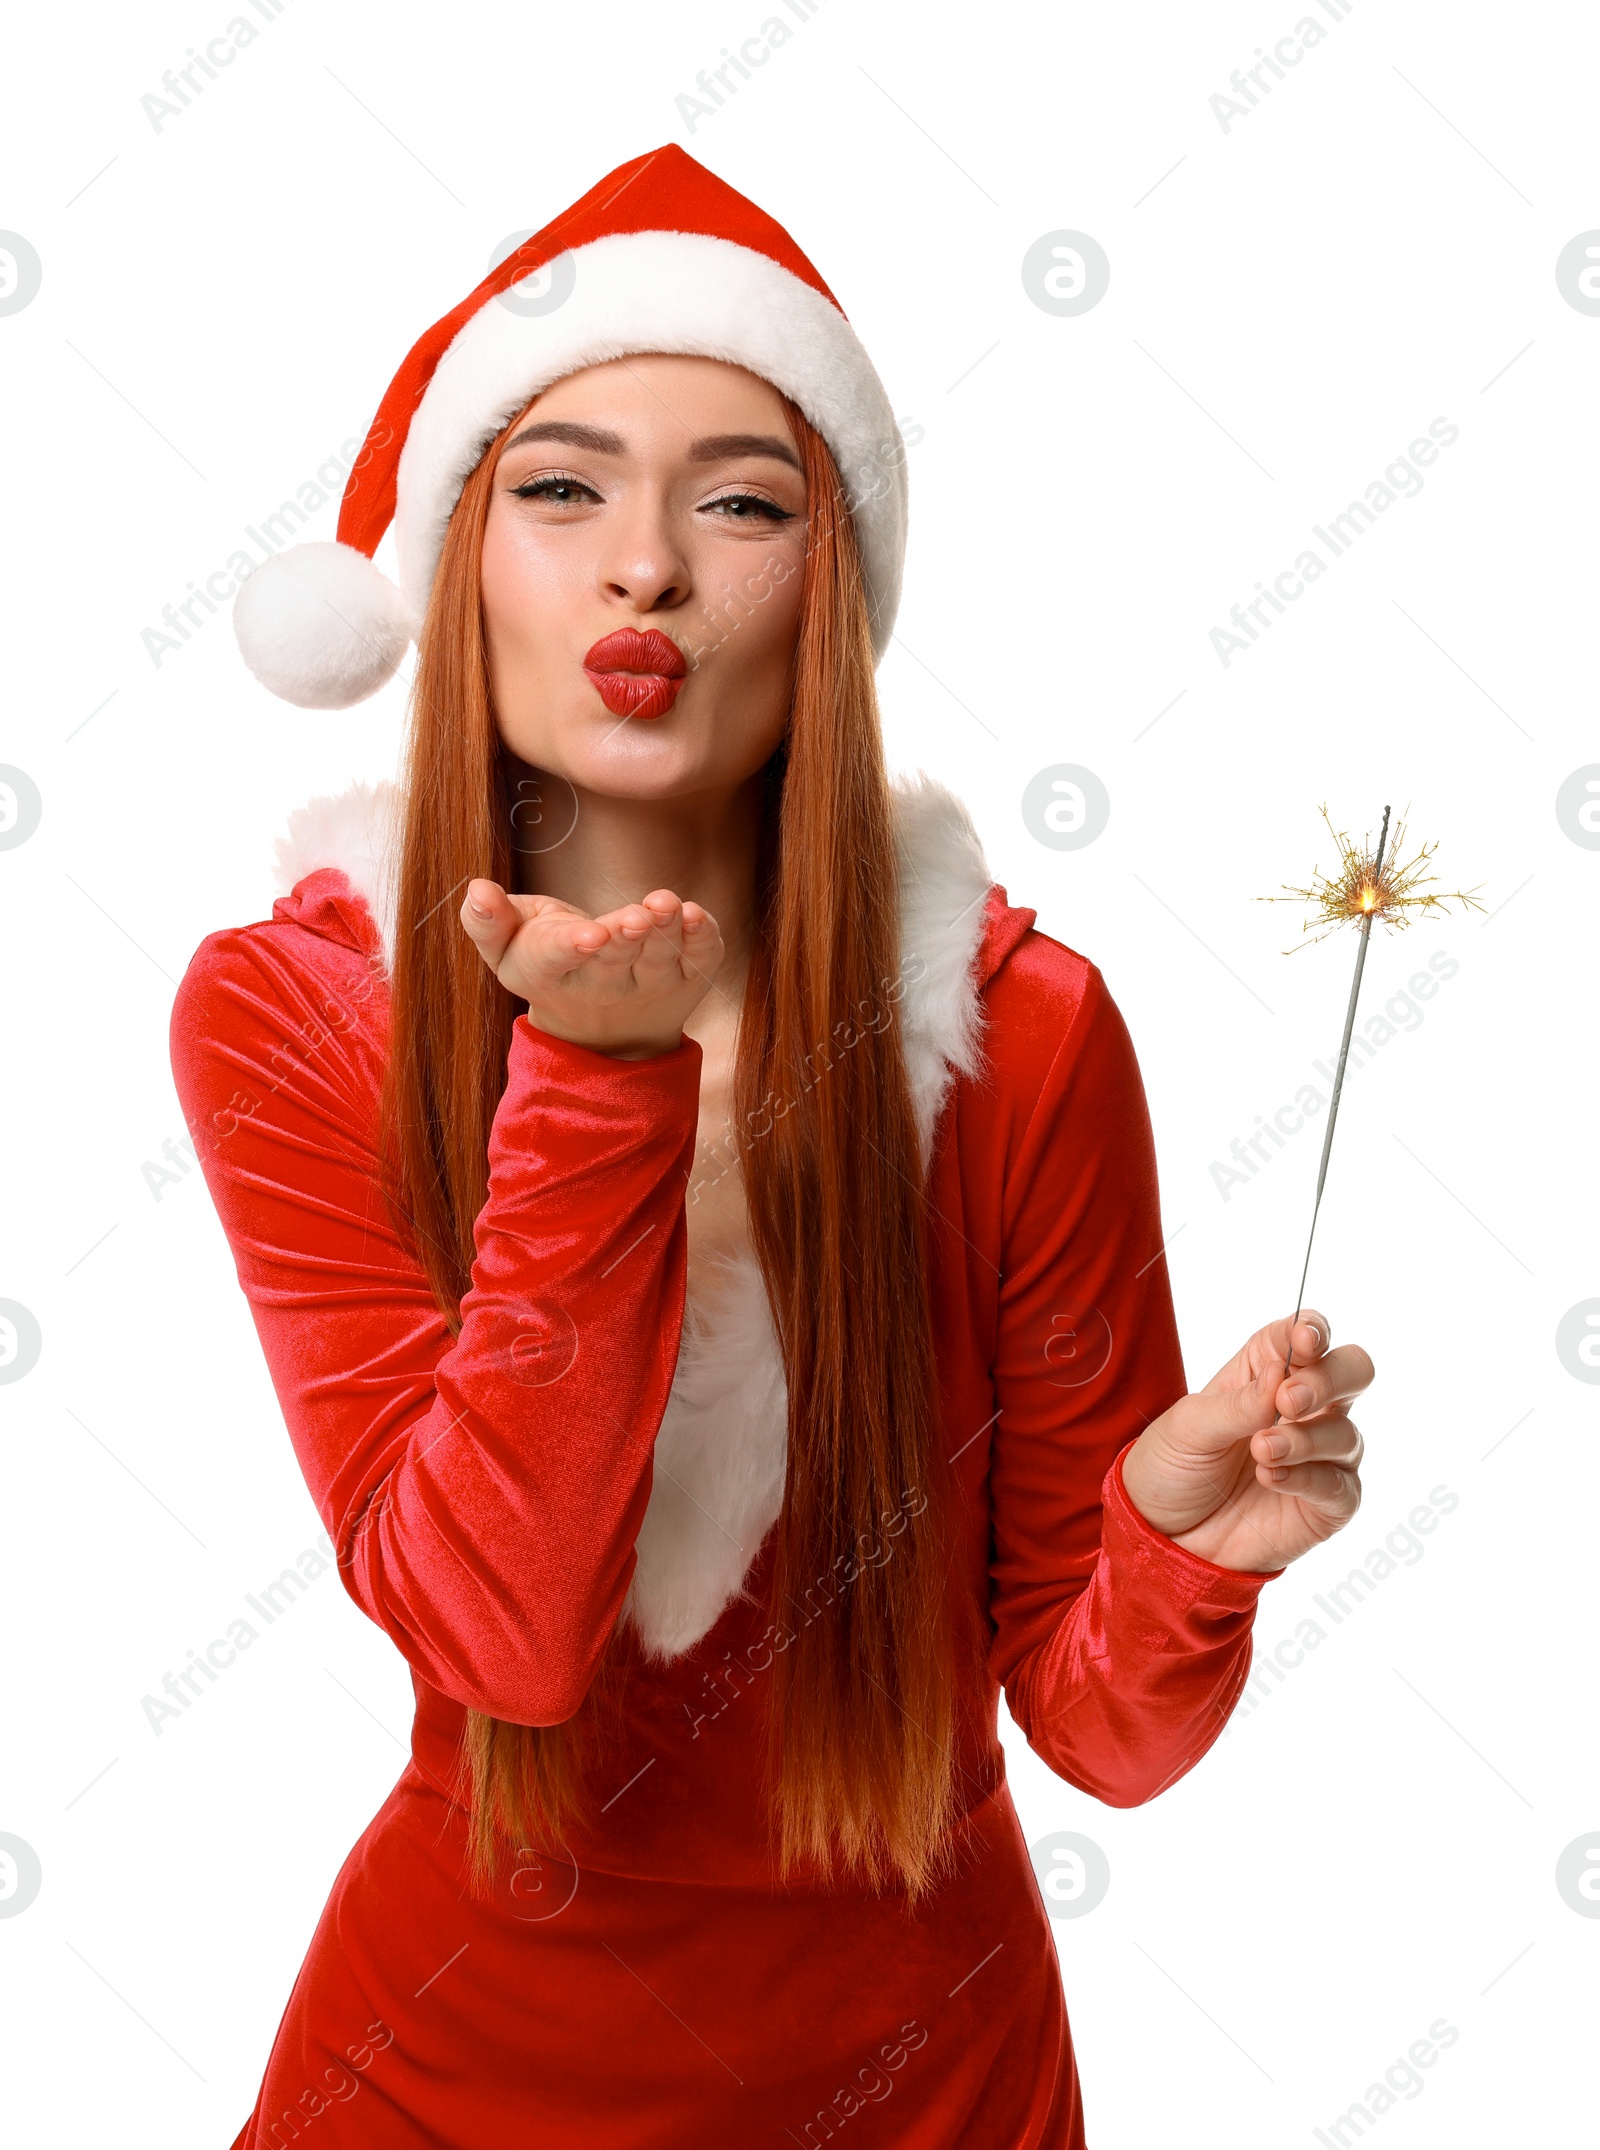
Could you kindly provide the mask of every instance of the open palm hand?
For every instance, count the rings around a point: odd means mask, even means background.
[[[471,880],[460,911],[461,923],[482,957],[509,992],[527,1001],[528,1022],[551,1035],[618,1058],[637,1059],[672,1050],[680,1041],[684,1021],[708,990],[725,951],[715,919],[699,905],[663,889],[597,918],[548,895],[511,894],[487,878]]]

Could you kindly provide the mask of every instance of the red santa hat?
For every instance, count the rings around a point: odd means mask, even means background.
[[[496,434],[545,387],[583,367],[638,352],[702,355],[735,363],[773,384],[797,404],[831,447],[852,505],[877,655],[887,647],[899,598],[906,526],[904,450],[888,397],[859,339],[818,272],[781,225],[673,144],[623,164],[493,269],[468,297],[419,337],[390,384],[345,486],[335,542],[305,543],[276,554],[243,584],[234,603],[235,631],[247,665],[275,695],[304,708],[345,708],[370,696],[391,677],[423,618],[448,523],[463,484]],[[553,263],[552,289],[540,311],[514,310],[499,295]],[[400,586],[381,574],[372,557],[392,519]]]

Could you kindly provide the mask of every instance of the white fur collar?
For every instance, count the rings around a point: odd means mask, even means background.
[[[754,1257],[745,1256],[705,1283],[686,1316],[677,1372],[654,1450],[655,1475],[637,1545],[638,1563],[625,1607],[648,1656],[677,1657],[701,1640],[735,1597],[782,1505],[786,1450],[786,1386],[767,1299]],[[896,780],[894,790],[901,882],[902,1035],[924,1160],[929,1159],[938,1114],[955,1073],[974,1076],[980,1066],[982,980],[976,970],[991,877],[965,805],[936,781],[920,775]],[[314,799],[291,815],[287,835],[277,843],[277,893],[288,894],[302,877],[322,867],[341,868],[377,923],[387,962],[394,946],[400,795],[394,784],[356,785],[340,796]]]

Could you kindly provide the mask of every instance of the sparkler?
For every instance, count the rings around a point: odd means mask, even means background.
[[[1390,809],[1386,804],[1375,854],[1357,848],[1345,831],[1334,831],[1325,806],[1322,812],[1339,852],[1340,868],[1335,878],[1314,871],[1310,888],[1285,888],[1285,895],[1256,899],[1270,902],[1300,901],[1311,907],[1299,946],[1306,946],[1351,921],[1358,921],[1359,943],[1320,1161],[1311,1225],[1296,1303],[1296,1320],[1301,1308],[1322,1197],[1373,920],[1393,929],[1404,929],[1413,911],[1444,910],[1451,900],[1482,910],[1474,892],[1435,893],[1428,885],[1436,878],[1425,869],[1438,845],[1424,845],[1409,861],[1401,862],[1405,835],[1405,821],[1396,824],[1392,848],[1388,844]],[[1292,1340],[1285,1368],[1292,1366]]]

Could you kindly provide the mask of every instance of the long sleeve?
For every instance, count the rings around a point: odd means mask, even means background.
[[[465,1705],[529,1725],[565,1721],[581,1704],[629,1587],[681,1330],[687,1261],[683,1201],[697,1123],[700,1052],[692,1040],[653,1060],[626,1063],[553,1038],[517,1018],[489,1145],[489,1182],[459,1334],[452,1338],[419,1263],[390,1223],[379,1186],[376,1113],[389,1006],[361,954],[278,919],[205,940],[181,981],[171,1021],[172,1066],[188,1124],[245,1293],[302,1471],[335,1545],[344,1586],[426,1681]]]
[[[1132,1041],[1098,971],[1083,965],[1081,990],[1050,1011],[1061,1040],[1009,1160],[996,1372],[999,1415],[992,1460],[991,1666],[1029,1743],[1061,1777],[1114,1806],[1147,1801],[1193,1765],[1217,1737],[1248,1675],[1254,1609],[1265,1575],[1226,1570],[1191,1554],[1143,1520],[1122,1485],[1121,1453],[1186,1387],[1164,1260],[1153,1139]]]

